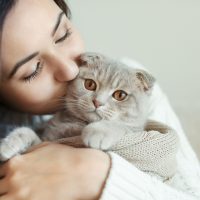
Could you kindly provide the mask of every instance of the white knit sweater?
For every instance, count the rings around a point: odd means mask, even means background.
[[[115,153],[109,152],[110,157],[112,162],[110,171],[103,190],[100,200],[169,200],[200,200],[200,165],[198,160],[186,137],[184,132],[176,115],[171,107],[167,98],[158,85],[156,84],[153,92],[152,99],[149,111],[149,118],[155,120],[160,121],[170,126],[176,130],[180,138],[180,149],[177,156],[177,162],[178,166],[177,173],[171,181],[170,185],[163,183],[157,179],[146,174],[138,169]],[[129,60],[122,60],[127,64],[134,67],[142,67],[137,64]]]

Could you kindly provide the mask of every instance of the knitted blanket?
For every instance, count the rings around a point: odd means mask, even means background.
[[[146,125],[144,131],[135,132],[131,134],[127,134],[122,137],[117,143],[108,150],[116,153],[124,158],[130,162],[135,166],[141,170],[160,179],[160,180],[165,181],[169,180],[176,172],[176,155],[178,148],[179,144],[178,136],[174,130],[168,126],[162,123],[155,121],[149,120]],[[82,141],[80,136],[73,137],[61,139],[55,142],[70,145],[76,147],[85,147]]]

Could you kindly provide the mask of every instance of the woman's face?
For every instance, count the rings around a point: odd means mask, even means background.
[[[8,14],[5,22],[2,35],[0,67],[2,68],[2,79],[0,85],[0,97],[3,102],[18,110],[35,114],[39,114],[52,113],[60,109],[60,101],[67,91],[67,82],[75,78],[78,73],[78,68],[77,61],[79,56],[84,50],[83,43],[78,32],[73,26],[66,16],[53,0],[18,0],[16,4]]]

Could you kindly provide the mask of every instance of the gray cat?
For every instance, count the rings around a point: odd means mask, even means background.
[[[23,153],[33,145],[41,143],[41,141],[54,141],[58,139],[81,135],[84,144],[89,147],[104,150],[108,150],[120,140],[125,134],[139,131],[143,131],[147,118],[147,114],[151,92],[155,81],[154,77],[148,73],[146,71],[129,67],[124,64],[106,57],[100,54],[94,53],[86,53],[81,55],[80,60],[80,72],[76,79],[75,79],[68,84],[65,107],[62,111],[57,113],[47,124],[46,128],[40,137],[33,131],[29,128],[24,127],[16,129],[5,138],[0,141],[0,161],[5,161],[18,154]]]

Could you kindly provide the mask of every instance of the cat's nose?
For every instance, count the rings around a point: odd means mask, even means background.
[[[94,99],[93,98],[93,103],[95,107],[96,108],[100,107],[102,105],[98,100]]]

